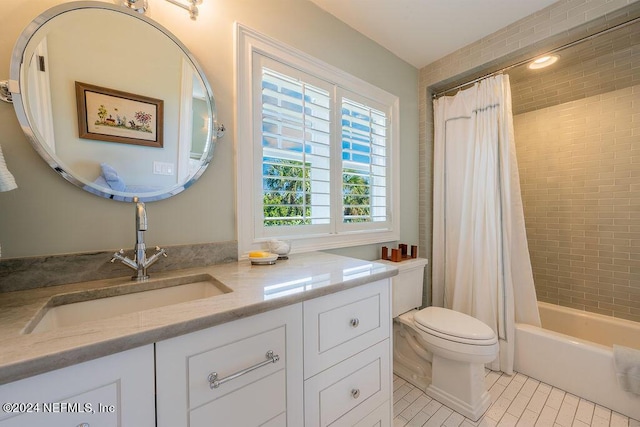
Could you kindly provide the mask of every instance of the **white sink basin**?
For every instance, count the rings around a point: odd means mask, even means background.
[[[208,274],[198,274],[198,275],[170,278],[137,283],[129,283],[124,285],[75,294],[57,296],[52,298],[46,307],[39,312],[25,329],[25,333],[38,333],[92,321],[106,319],[121,315],[224,294],[231,292],[229,288]]]

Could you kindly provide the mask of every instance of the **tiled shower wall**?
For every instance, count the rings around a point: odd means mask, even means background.
[[[515,133],[527,233],[538,299],[544,301],[640,322],[640,84],[620,90],[514,116]]]
[[[531,57],[599,30],[613,23],[623,22],[636,15],[640,0],[561,0],[500,30],[462,48],[420,69],[419,105],[420,121],[419,135],[420,139],[419,206],[419,239],[420,253],[431,259],[432,199],[433,112],[431,98],[431,90],[442,82],[461,78],[465,81],[476,76],[479,71],[500,68],[518,61],[524,56]],[[426,275],[426,286],[424,296],[424,305],[430,304],[431,266]]]
[[[540,70],[530,70],[525,64],[508,70],[511,82],[513,113],[515,115],[628,87],[640,83],[640,21],[639,21],[559,51],[560,59],[554,66]]]

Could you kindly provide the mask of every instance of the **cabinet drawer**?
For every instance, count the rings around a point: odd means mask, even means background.
[[[286,414],[282,414],[278,416],[265,423],[260,425],[260,427],[287,427],[287,419]]]
[[[390,317],[389,280],[380,281],[305,302],[303,306],[304,320],[305,378],[308,378],[358,352],[389,337]]]
[[[266,425],[281,426],[286,426],[286,375],[283,369],[254,382],[249,386],[242,387],[190,412],[190,426],[257,426],[262,425],[268,420]]]
[[[390,355],[389,340],[385,340],[327,370],[305,381],[305,426],[328,426],[336,421],[336,425],[352,425],[365,417],[390,398]]]
[[[362,419],[354,424],[348,423],[354,427],[387,427],[391,426],[392,422],[391,411],[392,413],[392,406],[390,401],[386,401],[372,412],[368,414]],[[338,424],[336,422],[336,427]]]
[[[188,358],[189,386],[189,408],[192,409],[214,400],[285,368],[286,363],[285,340],[285,326],[280,327],[260,333]],[[213,372],[218,373],[218,378],[223,380],[239,372],[244,372],[249,369],[269,360],[266,356],[267,351],[272,351],[274,356],[280,359],[273,363],[266,363],[259,367],[226,382],[215,388],[210,388],[209,377]]]
[[[298,426],[303,425],[302,344],[302,304],[294,305],[244,318],[156,343],[157,427],[180,427],[254,425],[281,425]],[[214,388],[210,388],[208,376],[215,371],[220,379],[235,377]],[[270,349],[280,358],[276,363],[269,362],[265,355]],[[239,424],[225,421],[235,417],[243,422]],[[246,371],[242,376],[233,374]]]

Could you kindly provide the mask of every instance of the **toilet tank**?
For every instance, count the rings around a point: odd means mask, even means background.
[[[429,260],[421,258],[413,258],[398,262],[393,262],[385,260],[379,260],[378,262],[384,263],[398,268],[399,272],[397,276],[392,277],[392,316],[396,317],[403,313],[407,312],[422,305],[424,270]]]

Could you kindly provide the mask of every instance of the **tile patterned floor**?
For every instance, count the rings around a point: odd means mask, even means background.
[[[416,427],[420,426],[431,427],[490,427],[494,426],[584,427],[590,426],[631,427],[640,427],[640,421],[632,419],[561,390],[521,374],[510,376],[489,370],[485,378],[491,396],[492,404],[482,418],[478,421],[474,422],[427,396],[419,389],[394,374],[394,427]]]

